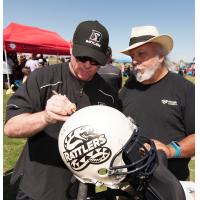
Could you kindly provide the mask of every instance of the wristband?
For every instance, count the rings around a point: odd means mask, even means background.
[[[181,148],[179,144],[175,141],[173,141],[167,145],[171,146],[175,151],[175,156],[174,154],[173,158],[179,158],[181,154]]]

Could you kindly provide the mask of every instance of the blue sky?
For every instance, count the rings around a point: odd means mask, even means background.
[[[142,0],[137,1],[135,0],[101,0],[97,1],[93,0],[58,0],[54,1],[44,0],[4,0],[3,5],[3,27],[5,28],[9,23],[14,22],[37,27],[57,32],[65,39],[68,40],[72,39],[75,28],[81,21],[88,20],[98,20],[108,29],[110,36],[110,45],[113,50],[113,57],[118,58],[126,57],[119,52],[128,46],[131,30],[133,26],[153,25],[157,27],[162,34],[170,34],[174,39],[174,48],[168,57],[174,61],[178,61],[181,59],[190,62],[195,55],[195,1],[193,0]]]

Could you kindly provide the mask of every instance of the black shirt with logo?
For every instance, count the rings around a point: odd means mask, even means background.
[[[188,81],[179,75],[169,72],[166,76],[159,81],[153,84],[148,85],[144,85],[136,81],[135,77],[132,76],[127,82],[124,87],[120,92],[120,98],[122,102],[124,114],[133,118],[137,124],[141,127],[144,135],[150,138],[159,140],[164,143],[167,144],[174,140],[175,141],[180,141],[185,137],[195,132],[195,89],[194,84]],[[188,163],[190,159],[186,158],[187,159],[169,159],[168,166],[171,171],[175,174],[178,179],[184,180],[188,177],[189,173],[188,167]]]
[[[120,102],[115,92],[113,92],[103,79],[97,74],[94,77],[91,81],[87,82],[81,81],[75,78],[70,72],[68,63],[56,64],[58,65],[49,66],[38,69],[31,73],[27,80],[14,94],[9,100],[7,106],[6,121],[17,115],[25,113],[35,113],[44,110],[48,99],[53,95],[51,90],[54,90],[58,93],[67,96],[71,102],[76,103],[78,109],[91,105],[107,105],[121,110]],[[55,124],[49,125],[39,133],[32,137],[28,138],[27,142],[15,168],[14,173],[10,182],[16,182],[20,177],[20,189],[29,196],[34,199],[51,200],[65,200],[67,199],[66,195],[72,174],[65,166],[59,154],[58,145],[58,138],[59,132],[64,122],[58,122]]]

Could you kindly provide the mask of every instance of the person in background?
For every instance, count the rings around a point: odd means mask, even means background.
[[[124,76],[125,64],[126,63],[122,63],[120,67],[120,68],[122,75],[123,76]]]
[[[26,61],[26,56],[24,55],[20,55],[18,61],[19,59],[19,64],[20,68],[26,67],[25,66],[26,63],[27,59]]]
[[[37,57],[38,62],[39,66],[40,68],[41,66],[42,60],[43,62],[42,66],[43,65],[44,66],[48,66],[49,65],[48,63],[48,59],[47,55],[46,57],[42,54],[38,54]],[[40,64],[40,62],[41,62],[41,63]]]
[[[64,63],[65,61],[65,59],[66,58],[62,57],[58,59],[61,61],[59,62]]]
[[[25,64],[27,60],[26,61],[26,56],[21,54],[18,54],[18,61],[16,65],[15,66],[13,73],[15,82],[14,81],[15,89],[16,90],[21,86],[24,75],[23,71],[22,73],[23,70],[22,70],[25,66]]]
[[[27,78],[30,74],[32,72],[36,69],[39,68],[39,64],[37,59],[37,55],[36,54],[32,54],[26,62],[24,67],[22,68],[22,72],[24,75],[22,82],[24,83],[27,79]]]
[[[134,73],[129,79],[121,90],[119,96],[122,101],[123,109],[124,114],[133,118],[142,129],[145,136],[154,139],[157,149],[164,151],[168,158],[168,167],[173,174],[181,181],[189,179],[189,171],[188,164],[191,158],[195,153],[195,89],[194,84],[177,74],[173,73],[168,70],[167,54],[173,49],[173,39],[168,35],[160,35],[156,27],[152,26],[142,26],[140,27],[134,27],[132,30],[129,47],[121,52],[132,57],[132,62]]]
[[[111,47],[108,47],[107,54],[107,62],[105,66],[101,66],[98,71],[98,72],[105,81],[118,93],[118,92],[121,88],[122,84],[122,75],[121,70],[113,65],[112,64],[112,51]]]
[[[14,83],[14,79],[13,72],[15,65],[14,60],[13,62],[11,54],[8,54],[7,57],[7,62],[6,64],[5,54],[3,50],[3,88],[6,89],[10,88],[10,86]],[[9,82],[8,80],[9,78]]]
[[[129,78],[131,74],[130,65],[125,65],[123,76]]]
[[[107,29],[102,24],[97,21],[84,21],[79,24],[74,32],[70,62],[57,64],[50,67],[43,67],[30,73],[26,81],[15,93],[9,100],[7,104],[6,119],[4,130],[5,135],[12,138],[27,138],[27,142],[14,170],[10,183],[20,182],[16,200],[67,200],[71,194],[76,200],[77,190],[77,184],[73,183],[72,179],[72,174],[67,168],[61,158],[58,148],[58,135],[63,124],[73,112],[89,105],[105,105],[120,109],[120,102],[117,96],[113,91],[97,72],[100,66],[106,64],[107,60],[106,54],[108,49],[109,37]]]
[[[44,65],[44,60],[40,58],[39,60],[38,58],[38,68],[44,67],[45,63]]]
[[[38,68],[38,61],[36,55],[37,54],[32,54],[28,60],[26,61],[25,66],[25,67],[30,69],[31,73],[32,72],[36,69]]]

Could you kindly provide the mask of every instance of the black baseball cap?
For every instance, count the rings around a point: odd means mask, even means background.
[[[107,60],[106,55],[108,47],[109,39],[109,37],[107,29],[101,24],[97,21],[84,21],[79,24],[76,29],[74,33],[73,40],[73,48],[72,52],[75,57],[85,56],[88,57],[95,59],[100,65],[105,65]]]

